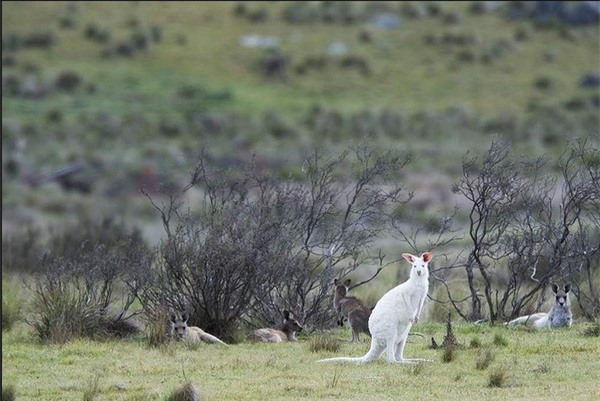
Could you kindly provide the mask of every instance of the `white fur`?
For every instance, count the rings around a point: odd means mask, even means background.
[[[424,362],[424,359],[406,359],[402,356],[408,334],[413,324],[418,322],[428,292],[429,280],[428,265],[432,257],[431,253],[425,252],[420,258],[407,253],[401,255],[412,265],[409,279],[386,293],[378,302],[373,310],[369,319],[369,328],[372,336],[370,349],[365,356],[357,358],[344,357],[324,359],[317,362],[366,363],[376,360],[387,347],[387,362],[392,363],[405,363]]]

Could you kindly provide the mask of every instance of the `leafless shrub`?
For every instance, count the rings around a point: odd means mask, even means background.
[[[335,275],[345,276],[369,261],[376,260],[382,265],[375,275],[384,267],[382,255],[373,256],[367,253],[375,238],[388,227],[393,205],[407,200],[410,196],[403,187],[388,186],[389,179],[397,174],[409,160],[406,155],[389,152],[378,153],[363,144],[332,158],[317,151],[307,157],[303,165],[304,179],[293,183],[283,183],[263,172],[253,163],[238,173],[211,168],[202,156],[182,194],[168,196],[165,203],[160,204],[148,196],[160,214],[167,236],[160,247],[160,258],[154,271],[156,275],[139,294],[142,304],[149,311],[164,301],[173,309],[188,310],[198,321],[192,322],[224,339],[233,340],[236,327],[243,319],[252,326],[278,324],[281,308],[294,309],[302,322],[312,328],[328,327],[334,320],[334,312],[331,308],[329,285]],[[205,193],[197,211],[185,210],[182,195],[193,187],[199,188]]]
[[[595,279],[597,273],[594,269],[599,258],[598,229],[600,218],[600,181],[598,148],[589,141],[574,141],[556,163],[560,176],[548,176],[545,172],[550,161],[544,159],[530,160],[516,160],[511,156],[508,144],[494,141],[480,164],[475,157],[463,161],[463,177],[454,189],[471,203],[469,230],[471,249],[464,266],[470,293],[468,299],[456,300],[449,291],[449,297],[454,308],[466,319],[479,320],[487,316],[493,322],[519,315],[524,307],[535,302],[534,310],[538,312],[545,300],[545,291],[553,281],[569,281],[574,283],[575,295],[584,315],[589,318],[598,313],[598,290]],[[464,302],[470,303],[469,312],[463,307]]]
[[[112,237],[101,239],[106,232],[90,232],[88,236],[70,237],[74,232],[52,238],[52,252],[46,253],[39,263],[40,267],[32,281],[27,283],[33,294],[32,305],[33,313],[28,320],[42,341],[63,343],[77,337],[87,337],[96,338],[108,335],[124,335],[138,331],[135,325],[127,321],[139,312],[129,310],[135,299],[135,292],[125,289],[135,289],[135,283],[140,280],[135,275],[148,269],[150,255],[145,245],[138,236],[119,231],[121,238]],[[74,246],[77,241],[80,247]]]

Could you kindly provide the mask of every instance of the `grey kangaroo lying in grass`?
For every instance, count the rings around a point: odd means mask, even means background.
[[[371,309],[361,300],[355,297],[346,295],[352,280],[349,279],[345,280],[343,284],[336,278],[334,280],[335,290],[333,302],[336,311],[340,317],[338,320],[338,324],[343,325],[343,320],[345,317],[348,321],[352,330],[352,342],[360,342],[360,333],[362,332],[370,336],[368,324],[371,313]]]
[[[509,325],[532,323],[537,328],[549,328],[570,327],[572,324],[572,313],[570,307],[569,290],[570,292],[570,284],[566,284],[563,291],[556,284],[552,284],[552,289],[555,294],[555,302],[554,304],[548,313],[537,313],[519,317],[507,323]]]
[[[185,312],[181,314],[171,313],[170,318],[170,331],[171,337],[178,341],[182,340],[193,341],[200,341],[212,344],[218,344],[227,345],[227,344],[215,336],[205,332],[197,326],[188,326],[187,324],[189,317],[189,313]]]
[[[378,301],[369,318],[369,329],[372,337],[370,350],[362,357],[341,357],[319,360],[318,362],[356,363],[360,364],[375,361],[387,347],[387,359],[389,363],[406,363],[425,362],[425,359],[407,359],[403,358],[403,352],[409,332],[413,324],[418,322],[428,292],[429,282],[429,276],[428,265],[432,258],[432,253],[426,252],[419,257],[407,253],[401,254],[411,265],[410,276],[408,280],[390,290]]]
[[[263,342],[267,342],[278,343],[290,341],[296,341],[295,333],[303,330],[303,328],[292,313],[288,310],[283,310],[283,316],[284,318],[282,324],[277,328],[261,328],[254,331],[253,336],[254,338]]]

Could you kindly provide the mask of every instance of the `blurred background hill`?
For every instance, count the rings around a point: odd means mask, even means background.
[[[254,157],[258,164],[284,179],[293,179],[301,171],[304,155],[316,146],[335,153],[369,136],[378,149],[397,148],[412,152],[415,158],[403,180],[421,187],[416,199],[424,210],[454,203],[450,187],[459,175],[464,153],[483,154],[495,136],[510,140],[517,152],[532,156],[560,154],[569,139],[596,137],[600,129],[600,8],[598,2],[492,1],[447,2],[327,1],[291,2],[60,2],[3,1],[2,6],[2,162],[3,234],[19,227],[113,216],[142,228],[147,239],[154,241],[161,235],[160,220],[139,187],[151,190],[165,183],[184,185],[201,149],[205,149],[214,165],[232,169]]]

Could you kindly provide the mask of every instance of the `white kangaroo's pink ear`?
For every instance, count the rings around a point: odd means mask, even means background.
[[[409,253],[403,253],[402,256],[405,259],[410,263],[412,264],[415,261],[416,257]]]
[[[422,260],[427,263],[432,259],[432,254],[429,252],[424,252],[422,255]]]

